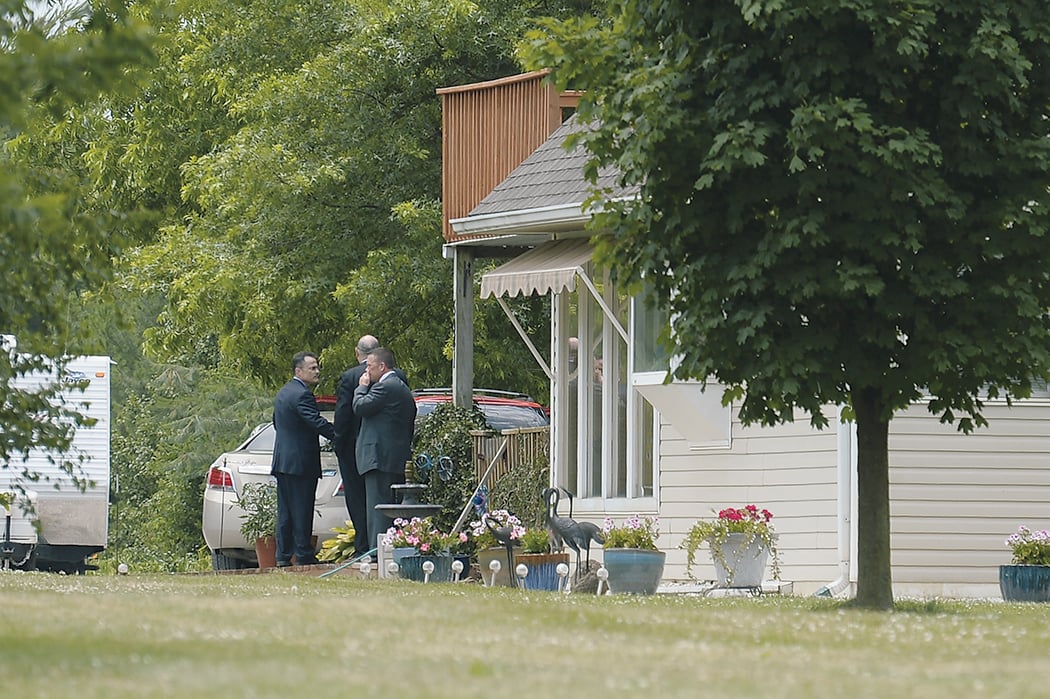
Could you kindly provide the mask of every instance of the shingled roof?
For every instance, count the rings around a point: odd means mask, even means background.
[[[593,188],[584,176],[584,166],[590,155],[578,144],[572,151],[565,151],[564,142],[569,135],[587,128],[574,115],[552,133],[550,137],[486,196],[470,213],[468,217],[526,211],[583,204]],[[615,167],[600,169],[597,185],[601,189],[609,188],[616,199],[637,194],[637,188],[623,189],[617,185],[618,171]]]

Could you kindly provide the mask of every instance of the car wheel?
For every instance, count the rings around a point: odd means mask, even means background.
[[[227,555],[219,551],[212,551],[212,556],[213,570],[217,571],[228,570],[239,570],[250,567],[247,561],[242,559]]]

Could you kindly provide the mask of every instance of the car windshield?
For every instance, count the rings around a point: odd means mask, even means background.
[[[481,408],[485,416],[486,420],[493,429],[500,430],[515,428],[542,427],[548,424],[547,418],[541,411],[525,406],[518,406],[502,404],[481,404]]]

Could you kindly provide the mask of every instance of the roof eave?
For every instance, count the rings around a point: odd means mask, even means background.
[[[548,207],[475,215],[451,220],[450,224],[456,235],[502,235],[520,233],[538,233],[576,229],[580,231],[591,217],[591,213],[584,213],[581,202]]]

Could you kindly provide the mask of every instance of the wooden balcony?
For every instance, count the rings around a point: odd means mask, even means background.
[[[448,222],[465,216],[537,148],[543,143],[577,104],[580,93],[574,91],[559,93],[543,81],[548,71],[540,71],[485,82],[438,89],[442,102],[442,171],[443,235],[446,243],[477,236],[456,236]]]

